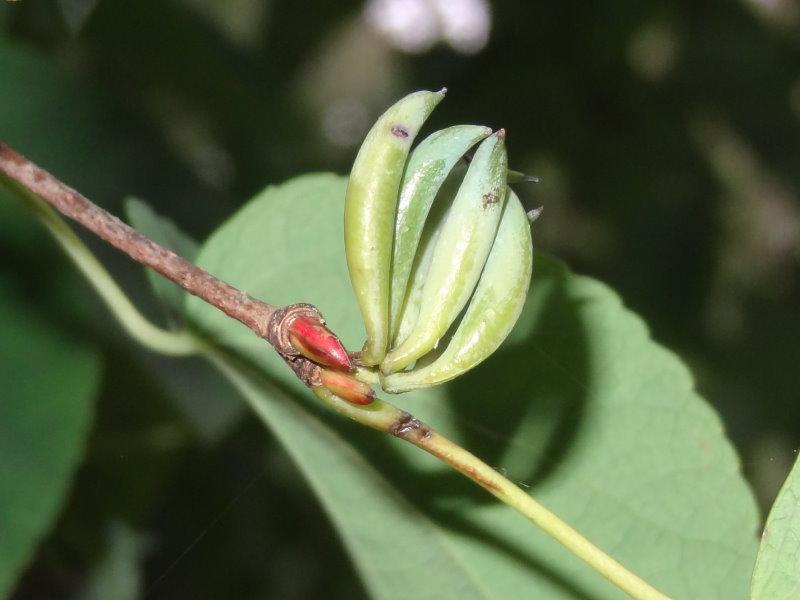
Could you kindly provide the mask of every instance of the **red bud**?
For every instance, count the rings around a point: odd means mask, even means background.
[[[358,380],[351,376],[341,372],[325,369],[321,369],[320,377],[322,385],[339,397],[354,404],[365,405],[372,403],[375,398],[375,394],[371,387],[365,383]]]
[[[338,337],[329,330],[320,322],[304,316],[299,316],[290,323],[288,330],[289,341],[295,350],[310,360],[323,365],[346,371],[352,371],[354,367],[346,351]]]

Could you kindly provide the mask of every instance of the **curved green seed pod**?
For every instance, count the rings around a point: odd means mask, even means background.
[[[432,261],[436,244],[441,231],[442,222],[439,227],[434,228],[419,242],[419,250],[410,274],[411,280],[407,287],[405,297],[396,319],[396,331],[393,331],[393,336],[390,347],[395,347],[407,339],[416,324],[421,305],[424,283]]]
[[[397,318],[397,330],[394,335],[391,347],[394,347],[406,340],[411,333],[417,321],[421,305],[424,282],[432,261],[436,243],[442,228],[438,228],[431,232],[430,237],[421,244],[420,251],[412,270],[413,279],[407,290],[407,294],[400,313]]]
[[[434,385],[453,379],[480,363],[493,353],[510,333],[522,310],[530,284],[532,269],[532,244],[529,219],[514,191],[510,191],[508,196],[496,237],[479,282],[464,316],[444,352],[432,363],[420,369],[388,375],[382,381],[385,391],[396,393]]]
[[[506,177],[507,161],[504,141],[505,133],[502,129],[481,143],[471,163],[439,236],[423,290],[418,320],[411,334],[400,346],[390,351],[381,364],[381,370],[385,375],[401,370],[436,346],[439,340],[466,304],[477,283],[493,243],[506,194]]]
[[[410,94],[389,108],[378,120],[369,132],[358,153],[351,172],[346,195],[344,228],[346,257],[352,285],[365,325],[367,338],[361,360],[364,365],[378,364],[385,355],[389,336],[389,307],[391,264],[395,213],[399,188],[410,147],[422,124],[445,94],[443,90],[439,92],[422,91]]]
[[[435,132],[422,141],[412,153],[407,164],[398,201],[392,262],[392,274],[390,304],[390,317],[392,338],[397,334],[399,326],[399,314],[406,295],[406,289],[417,249],[430,208],[437,194],[451,170],[469,148],[492,133],[490,128],[472,125],[459,125]]]
[[[422,293],[438,239],[450,209],[466,174],[468,168],[463,164],[456,164],[442,185],[431,208],[420,238],[411,271],[406,285],[405,296],[396,319],[397,323],[393,323],[393,336],[390,342],[390,349],[398,346],[406,340],[416,325],[422,298]]]

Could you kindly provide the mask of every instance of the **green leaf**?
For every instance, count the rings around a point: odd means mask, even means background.
[[[782,487],[770,512],[762,535],[761,544],[752,580],[751,596],[752,600],[790,600],[800,597],[800,458],[798,458]]]
[[[2,86],[0,96],[0,139],[97,203],[115,213],[119,212],[117,200],[122,189],[136,189],[170,198],[171,204],[178,211],[189,206],[194,211],[211,198],[170,154],[153,142],[152,136],[130,109],[130,105],[125,98],[116,103],[107,88],[88,78],[79,78],[31,47],[0,36],[0,82],[13,82]],[[44,230],[20,207],[14,193],[0,186],[0,235],[5,243],[12,243],[27,255],[40,247],[36,242],[46,237]],[[9,13],[16,9],[3,3]]]
[[[0,293],[0,380],[2,387],[0,398],[0,533],[0,598],[5,597],[32,556],[39,542],[52,525],[65,498],[76,467],[80,460],[92,417],[92,399],[97,388],[100,372],[99,358],[93,351],[60,333],[25,311],[5,294]]]
[[[136,600],[143,597],[144,587],[144,559],[150,544],[145,536],[136,532],[121,521],[111,524],[108,535],[108,547],[103,557],[95,568],[86,585],[78,597],[78,600]]]
[[[757,511],[734,452],[714,411],[694,392],[691,376],[675,356],[652,341],[645,326],[606,285],[572,274],[555,260],[536,256],[532,289],[519,324],[504,345],[482,366],[446,385],[395,397],[397,403],[525,486],[542,502],[639,575],[675,598],[745,598],[756,549]],[[449,596],[560,598],[620,598],[622,594],[507,507],[417,449],[348,422],[322,410],[265,343],[246,328],[191,297],[187,305],[190,321],[247,360],[307,409],[305,414],[257,382],[248,393],[260,414],[292,454],[338,528],[374,597]],[[265,191],[216,231],[200,252],[199,263],[214,274],[260,298],[279,305],[301,301],[314,302],[349,348],[359,348],[365,336],[347,278],[342,239],[342,204],[346,180],[332,175],[313,175]],[[228,369],[234,380],[253,376]]]
[[[124,200],[125,211],[131,225],[149,238],[170,249],[189,261],[194,261],[199,251],[199,244],[188,235],[179,229],[171,220],[158,214],[145,202],[133,197],[129,197]],[[172,325],[179,326],[183,320],[182,313],[186,292],[179,286],[150,269],[145,269],[146,275],[156,295],[162,303]]]
[[[14,83],[5,86],[0,97],[0,139],[63,177],[72,185],[78,185],[87,194],[83,179],[74,177],[97,157],[92,155],[92,142],[98,138],[101,131],[93,120],[93,112],[96,107],[95,95],[85,93],[43,58],[28,49],[0,37],[0,81]],[[23,246],[46,236],[39,226],[19,205],[14,193],[0,185],[0,234],[5,242]],[[103,179],[106,169],[98,169],[98,178]],[[101,186],[89,188],[95,192]]]
[[[347,544],[366,584],[374,597],[485,598],[477,582],[473,581],[450,547],[452,543],[436,525],[414,507],[386,478],[340,435],[247,365],[221,354],[214,360],[269,426],[307,477],[310,485],[330,515]],[[381,536],[373,535],[372,530],[384,533],[395,532],[390,544]],[[425,564],[425,570],[410,578],[417,564]],[[428,578],[428,570],[437,572],[436,578]]]
[[[194,430],[204,441],[213,442],[219,439],[237,423],[245,412],[245,408],[228,383],[221,378],[219,374],[209,370],[205,362],[199,359],[167,361],[156,358],[149,365],[172,392],[171,396]],[[175,225],[172,221],[158,214],[144,201],[132,197],[125,200],[125,210],[131,225],[146,236],[191,261],[195,260],[199,250],[199,244]],[[149,268],[144,270],[153,291],[166,311],[168,320],[173,327],[181,328],[184,320],[183,311],[186,291]]]
[[[7,39],[0,38],[0,81],[14,83],[4,87],[0,100],[0,139],[92,198],[100,199],[107,194],[116,194],[121,182],[127,183],[132,180],[131,174],[140,172],[140,165],[131,163],[133,152],[130,139],[118,140],[123,129],[109,126],[112,121],[106,97],[99,93],[92,83],[71,78],[40,54],[21,44],[16,44]]]

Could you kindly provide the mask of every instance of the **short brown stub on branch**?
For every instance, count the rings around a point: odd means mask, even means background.
[[[389,432],[396,437],[410,441],[416,440],[421,441],[428,439],[431,435],[431,431],[421,422],[407,412],[403,412],[393,424],[389,427]]]

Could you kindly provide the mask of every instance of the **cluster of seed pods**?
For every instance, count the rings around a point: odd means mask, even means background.
[[[444,96],[444,90],[437,92],[420,91],[406,96],[387,110],[372,127],[360,149],[351,172],[345,203],[345,248],[350,277],[366,330],[366,342],[360,356],[360,364],[377,369],[383,390],[394,393],[430,386],[455,378],[490,356],[507,336],[521,313],[530,283],[532,266],[532,245],[529,219],[515,193],[508,187],[509,178],[519,178],[519,174],[508,171],[504,131],[473,125],[452,126],[429,135],[411,153],[411,146],[425,120]],[[463,158],[477,144],[474,154],[467,167]]]

